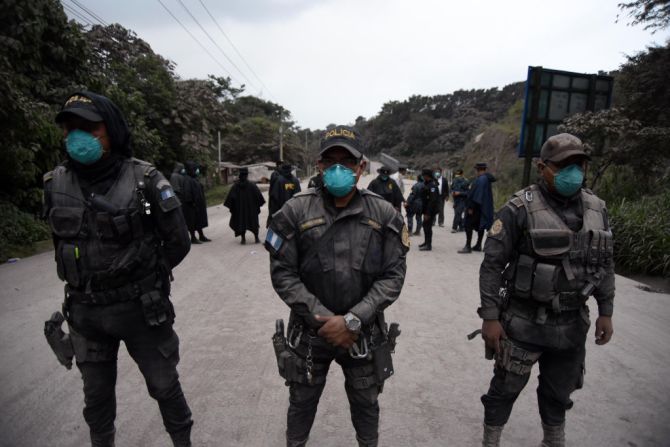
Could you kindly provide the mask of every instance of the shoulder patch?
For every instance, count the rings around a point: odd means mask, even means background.
[[[503,223],[500,219],[496,219],[492,225],[492,226],[488,234],[488,236],[495,236],[502,232],[503,228]]]
[[[268,228],[266,236],[265,245],[268,250],[273,254],[278,253],[282,246],[284,242],[283,238],[279,234],[274,232],[272,228]]]
[[[520,197],[514,196],[509,202],[517,208],[523,207],[521,206],[525,205],[523,204],[523,200]]]

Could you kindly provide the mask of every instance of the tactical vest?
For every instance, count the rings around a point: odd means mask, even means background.
[[[114,184],[105,195],[94,195],[84,197],[76,173],[64,166],[59,166],[53,171],[50,194],[51,206],[48,217],[52,231],[59,239],[55,254],[59,278],[76,290],[88,292],[117,288],[155,273],[158,260],[158,241],[145,217],[143,208],[148,206],[143,197],[144,181],[155,168],[147,163],[134,159],[124,161]]]
[[[531,299],[541,304],[549,304],[556,310],[560,310],[562,298],[573,303],[571,307],[579,307],[592,293],[604,275],[605,269],[611,265],[613,254],[613,234],[606,228],[605,211],[605,203],[588,190],[581,190],[581,198],[583,209],[583,224],[579,231],[573,232],[548,204],[537,185],[532,186],[516,193],[511,203],[518,207],[524,206],[527,214],[526,242],[513,266],[514,276],[512,291],[514,297]]]

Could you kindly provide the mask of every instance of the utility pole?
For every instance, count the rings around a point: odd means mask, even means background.
[[[280,162],[283,162],[283,123],[280,123],[279,132],[279,156]]]
[[[219,181],[221,181],[221,144],[220,131],[217,131],[218,141],[218,156],[217,173],[219,177]]]

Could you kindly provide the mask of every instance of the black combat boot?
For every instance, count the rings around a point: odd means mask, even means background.
[[[245,235],[242,235],[241,238],[241,242],[239,242],[243,245],[247,244],[246,243],[246,240]]]
[[[472,251],[471,247],[469,245],[465,245],[462,249],[458,250],[457,253],[461,254],[465,254],[473,252]]]
[[[301,441],[291,440],[287,438],[287,447],[305,447],[307,442],[308,438]]]
[[[356,438],[358,443],[358,447],[377,447],[378,445],[378,439],[370,440],[363,440],[357,436]]]
[[[199,240],[202,242],[209,242],[212,240],[205,236],[203,231],[202,230],[198,230],[199,236]]]
[[[431,251],[432,249],[431,245],[423,245],[419,247],[420,252],[421,251]]]
[[[504,425],[500,426],[493,426],[484,424],[484,429],[483,436],[482,447],[499,447],[501,435],[504,427]]]
[[[171,439],[173,443],[174,447],[190,447],[192,446],[190,438],[191,430],[191,426],[187,427],[187,428],[177,432],[169,433]]]
[[[260,243],[260,239],[259,238],[258,233],[254,233],[255,241],[256,244]]]
[[[98,433],[90,432],[91,444],[92,447],[115,447],[115,431],[114,428],[111,432],[105,433]]]
[[[544,434],[542,442],[539,447],[565,447],[565,423],[558,426],[549,426],[543,423],[542,424],[543,432]]]

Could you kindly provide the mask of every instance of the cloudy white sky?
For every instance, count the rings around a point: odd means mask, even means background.
[[[670,34],[667,29],[653,34],[639,27],[626,26],[626,15],[616,24],[618,0],[568,0],[556,1],[532,0],[472,0],[468,1],[424,0],[180,0],[242,72],[233,66],[201,30],[178,0],[62,0],[71,18],[74,11],[86,16],[78,5],[86,7],[107,23],[118,23],[134,31],[151,45],[154,51],[175,62],[177,74],[183,78],[203,78],[210,74],[230,76],[238,83],[247,84],[247,92],[278,103],[290,110],[297,124],[305,128],[323,128],[330,123],[352,123],[358,116],[373,117],[385,102],[405,99],[414,94],[427,95],[445,94],[460,89],[500,87],[525,78],[528,65],[587,73],[615,69],[629,56],[654,43],[664,44]],[[209,56],[165,10],[161,2],[188,28],[216,59]],[[244,58],[243,62],[218,27],[223,30]],[[218,26],[208,15],[202,4],[213,14]]]

